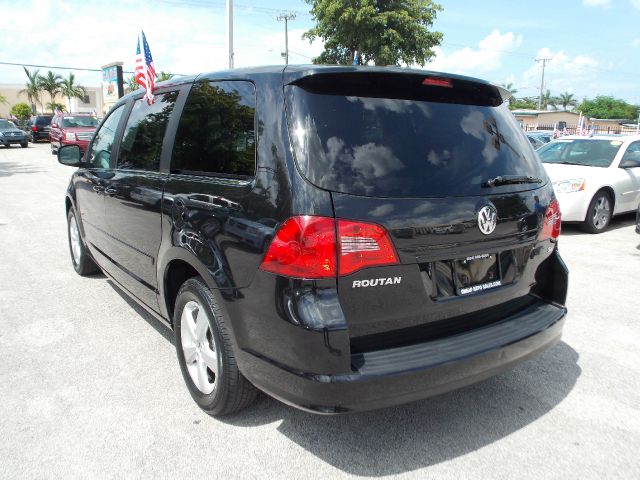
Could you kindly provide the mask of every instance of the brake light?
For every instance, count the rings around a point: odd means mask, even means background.
[[[391,241],[385,229],[377,224],[343,220],[338,220],[338,233],[340,246],[339,275],[344,276],[367,267],[397,264],[398,260]]]
[[[38,127],[35,125],[33,125],[32,128],[33,132],[37,132],[38,131]]]
[[[337,221],[332,218],[315,216],[294,216],[285,221],[277,231],[265,255],[260,268],[265,271],[289,277],[315,279],[348,275],[362,268],[395,264],[399,263],[390,238],[384,228],[376,224],[344,220]],[[336,229],[339,235],[336,240]]]
[[[263,270],[285,276],[300,278],[327,278],[336,276],[335,222],[332,218],[312,216],[295,216],[285,221],[278,230],[267,251],[260,267]]]
[[[540,240],[552,239],[556,239],[559,237],[561,230],[561,213],[558,201],[555,198],[549,205],[546,210],[543,222],[543,226],[540,238]]]
[[[452,83],[450,79],[435,77],[428,77],[423,80],[422,84],[426,86],[435,86],[442,87],[451,88],[453,87]]]

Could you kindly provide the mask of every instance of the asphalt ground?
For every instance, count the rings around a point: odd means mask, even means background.
[[[170,332],[141,310],[102,275],[82,279],[72,269],[65,231],[64,194],[72,169],[58,165],[45,142],[28,148],[0,149],[0,457],[0,478],[314,478],[377,477],[457,479],[640,478],[640,235],[635,234],[632,214],[614,220],[610,230],[602,235],[587,235],[572,226],[565,226],[560,241],[561,252],[570,269],[569,312],[562,342],[514,370],[467,388],[409,405],[362,414],[334,417],[315,416],[290,408],[264,395],[249,409],[231,418],[214,419],[201,412],[191,399],[181,377]]]

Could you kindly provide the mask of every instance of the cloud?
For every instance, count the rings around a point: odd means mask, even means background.
[[[635,8],[639,10],[640,10],[640,0],[630,0],[630,4]]]
[[[471,74],[484,73],[497,70],[501,67],[505,53],[518,48],[522,43],[522,35],[517,35],[511,32],[502,34],[499,30],[496,29],[478,43],[478,48],[465,47],[448,54],[447,55],[441,47],[435,47],[434,50],[436,54],[434,60],[426,65],[427,68],[432,70],[464,74]]]
[[[637,38],[632,41],[632,46],[635,47],[640,47],[640,38]]]
[[[599,7],[607,9],[611,7],[612,0],[583,0],[582,3],[584,6],[591,7]],[[634,0],[637,1],[639,0]]]
[[[585,55],[568,56],[563,50],[553,52],[546,47],[539,50],[536,58],[550,58],[546,65],[545,74],[545,90],[551,90],[551,92],[558,93],[566,91],[573,92],[577,91],[584,92],[586,86],[598,79],[599,71],[603,68],[595,58]],[[525,90],[529,88],[539,89],[542,66],[542,62],[538,62],[523,73],[522,81],[518,86]]]

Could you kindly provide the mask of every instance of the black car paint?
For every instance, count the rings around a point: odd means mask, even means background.
[[[232,337],[240,370],[256,386],[287,403],[318,413],[336,413],[385,406],[425,397],[484,378],[556,342],[560,336],[566,291],[566,271],[553,240],[538,241],[542,218],[534,204],[534,194],[539,197],[538,208],[546,209],[553,197],[551,185],[508,185],[484,198],[376,199],[329,192],[311,185],[299,171],[293,157],[284,109],[283,84],[316,72],[316,67],[280,70],[270,67],[219,73],[166,82],[157,87],[159,92],[179,90],[180,94],[165,135],[158,173],[115,170],[119,143],[132,101],[142,95],[136,92],[118,101],[126,110],[119,123],[109,169],[79,169],[73,176],[67,192],[67,207],[78,210],[79,227],[90,252],[105,273],[157,318],[170,327],[175,294],[170,292],[172,273],[183,267],[194,271],[206,282],[227,318],[232,319]],[[250,222],[269,217],[279,224],[293,215],[313,215],[373,221],[385,226],[391,234],[402,264],[368,269],[337,279],[309,280],[281,277],[258,269],[265,251],[224,230],[225,221],[239,213]],[[256,172],[253,180],[170,174],[171,151],[182,107],[193,81],[232,80],[251,80],[256,86],[257,114]],[[410,348],[415,337],[427,342],[439,340],[438,334],[413,335],[427,324],[439,326],[445,318],[458,318],[517,298],[528,306],[552,305],[555,315],[547,326],[508,346],[497,343],[490,352],[467,352],[467,359],[450,365],[424,364],[415,375],[406,375],[401,367],[370,376],[360,374],[363,358],[384,347]],[[513,283],[484,293],[460,298],[438,298],[425,281],[428,269],[441,260],[488,252],[498,253],[516,247],[522,250]],[[477,206],[490,200],[498,209],[499,221],[496,234],[487,239],[477,230]],[[403,286],[355,290],[349,287],[354,279],[403,276]],[[392,203],[394,212],[381,216],[371,215],[377,206]],[[523,306],[508,311],[508,318],[516,322]],[[388,338],[389,329],[404,334],[398,339]],[[142,183],[148,189],[144,195],[134,192]],[[415,216],[416,209],[430,214]],[[330,67],[323,72],[341,71]]]

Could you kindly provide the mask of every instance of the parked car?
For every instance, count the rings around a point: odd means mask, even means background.
[[[118,100],[98,129],[83,158],[77,145],[61,145],[57,157],[62,164],[79,167],[71,178],[65,202],[72,265],[83,276],[99,269],[173,331],[179,364],[188,389],[195,402],[210,415],[226,415],[249,405],[259,389],[293,406],[316,413],[333,414],[377,408],[417,400],[484,379],[544,350],[559,340],[566,312],[567,270],[559,254],[560,213],[549,178],[504,102],[507,92],[481,80],[418,70],[371,67],[288,66],[226,71],[179,79],[156,90],[151,106],[137,91]],[[247,248],[247,237],[240,229],[264,225],[260,240],[273,235],[263,248]]]
[[[51,144],[51,150],[52,154],[56,154],[60,146],[65,145],[78,145],[81,152],[85,151],[98,125],[97,119],[93,116],[89,114],[77,114],[61,113],[55,115],[52,119],[50,127],[49,136]]]
[[[640,234],[640,203],[639,205],[636,214],[636,233]]]
[[[6,119],[0,119],[0,144],[7,148],[14,144],[18,144],[24,148],[28,147],[28,138],[25,133],[21,130],[12,122]]]
[[[34,143],[42,139],[49,140],[49,133],[51,121],[53,117],[52,115],[33,115],[27,122],[26,126],[31,132],[31,136],[30,140]]]
[[[534,150],[537,150],[546,144],[536,136],[533,136],[528,133],[527,132],[526,137],[530,143]]]
[[[640,201],[640,136],[613,137],[596,135],[592,137],[568,136],[550,143],[537,152],[551,178],[562,212],[563,222],[579,222],[584,230],[591,233],[600,233],[605,231],[614,215],[634,211]]]
[[[526,133],[527,136],[532,137],[540,141],[544,144],[548,143],[554,139],[553,136],[553,132],[547,131],[541,131],[537,130],[539,131],[531,131]]]

